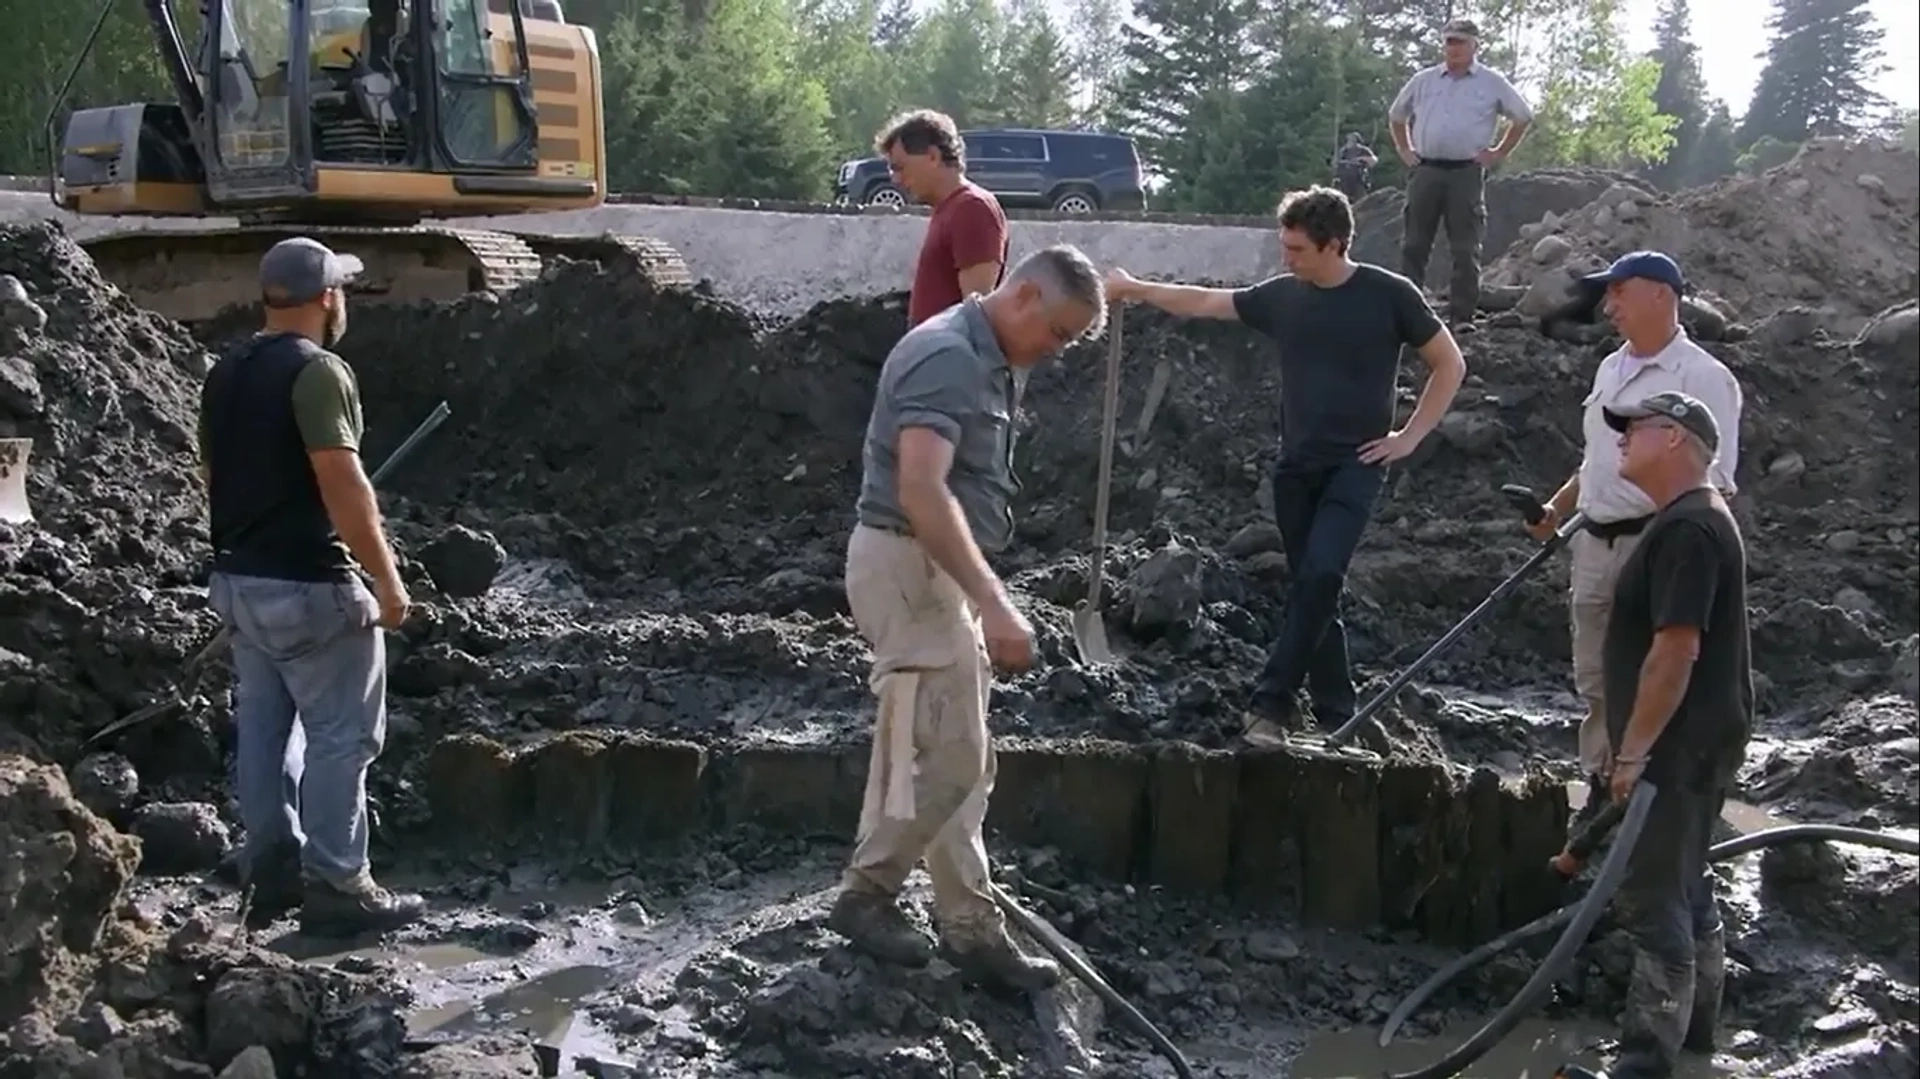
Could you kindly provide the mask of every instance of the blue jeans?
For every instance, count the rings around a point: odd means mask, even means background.
[[[1253,710],[1274,715],[1291,712],[1298,692],[1304,685],[1310,692],[1316,719],[1323,724],[1343,721],[1356,711],[1357,695],[1349,670],[1346,638],[1339,612],[1346,574],[1384,483],[1385,468],[1358,463],[1313,466],[1281,462],[1271,477],[1275,517],[1292,577],[1281,627],[1253,691]]]
[[[242,865],[257,867],[272,849],[289,841],[300,844],[304,869],[317,878],[337,886],[351,881],[367,869],[366,774],[384,746],[385,726],[385,636],[377,625],[378,603],[360,581],[309,583],[215,573],[209,583],[210,605],[233,632],[232,650],[236,681],[236,789],[246,837]],[[297,721],[305,744],[297,765],[288,756]]]

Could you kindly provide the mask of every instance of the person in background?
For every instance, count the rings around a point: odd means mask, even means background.
[[[214,565],[209,581],[209,603],[229,630],[236,681],[236,787],[246,840],[241,865],[249,927],[261,928],[298,906],[302,932],[343,937],[398,927],[425,914],[422,897],[392,893],[373,882],[368,863],[367,770],[383,748],[386,725],[386,629],[401,626],[411,606],[358,452],[364,426],[357,383],[350,367],[330,351],[347,329],[345,287],[363,264],[308,238],[291,238],[273,246],[259,265],[265,327],[241,349],[214,364],[201,390],[197,441],[209,497]],[[288,804],[287,743],[297,719],[306,739],[296,806]],[[371,592],[355,572],[363,566],[373,581]]]
[[[1609,795],[1624,804],[1643,779],[1655,787],[1654,801],[1614,901],[1614,913],[1635,947],[1617,1054],[1606,1079],[1670,1079],[1682,1051],[1712,1055],[1726,972],[1724,930],[1708,855],[1714,829],[1751,737],[1754,705],[1743,536],[1711,473],[1723,431],[1709,405],[1686,393],[1661,390],[1629,406],[1607,407],[1603,417],[1619,443],[1618,474],[1643,492],[1655,510],[1638,546],[1621,570],[1604,641]]]
[[[1486,217],[1485,182],[1487,169],[1507,158],[1522,141],[1534,115],[1530,106],[1504,75],[1476,60],[1480,32],[1473,21],[1457,18],[1444,26],[1444,62],[1416,72],[1402,88],[1389,108],[1390,132],[1398,154],[1409,170],[1403,224],[1402,273],[1417,284],[1423,284],[1433,244],[1444,221],[1453,264],[1448,296],[1450,319],[1456,329],[1471,324],[1479,306],[1481,248]],[[1509,121],[1498,145],[1491,144],[1500,116]]]
[[[1145,302],[1177,316],[1237,320],[1276,343],[1279,361],[1281,450],[1271,478],[1274,513],[1292,575],[1283,622],[1246,704],[1242,734],[1252,744],[1278,743],[1304,726],[1296,698],[1301,687],[1309,689],[1315,721],[1325,730],[1337,729],[1358,707],[1339,610],[1348,567],[1370,520],[1389,466],[1411,455],[1444,417],[1465,376],[1466,365],[1455,342],[1412,282],[1388,269],[1351,260],[1354,225],[1350,203],[1338,190],[1316,187],[1287,194],[1278,207],[1279,236],[1289,273],[1238,290],[1149,283],[1116,269],[1109,273],[1107,294],[1116,300]],[[1411,417],[1396,429],[1396,378],[1403,349],[1416,349],[1430,373]],[[1384,730],[1371,722],[1357,734],[1376,751],[1390,750]]]
[[[965,149],[952,118],[931,110],[916,110],[894,118],[875,139],[876,150],[887,160],[893,180],[913,198],[933,208],[914,270],[909,300],[908,323],[909,329],[948,309],[970,295],[990,293],[999,283],[1008,260],[1009,232],[1004,212],[992,193],[965,178]]]
[[[1011,939],[993,895],[982,831],[997,769],[986,715],[994,667],[1025,671],[1033,660],[1032,630],[985,559],[1012,541],[1014,374],[1101,330],[1106,306],[1099,274],[1081,252],[1062,245],[1028,255],[998,288],[965,299],[919,324],[897,343],[882,366],[863,451],[863,478],[847,553],[845,585],[853,621],[874,652],[870,683],[879,703],[857,844],[826,924],[855,947],[883,961],[918,967],[930,962],[934,949],[897,904],[907,877],[923,856],[932,885],[935,922],[951,959],[970,974],[1031,991],[1057,983],[1060,971],[1050,960],[1026,955]]]
[[[1332,163],[1338,188],[1353,203],[1365,196],[1370,188],[1370,171],[1379,161],[1371,148],[1365,144],[1359,132],[1349,132],[1345,141],[1334,156]]]
[[[1601,807],[1608,750],[1605,723],[1609,707],[1602,659],[1615,588],[1623,566],[1631,559],[1657,508],[1642,489],[1620,474],[1620,443],[1605,419],[1605,410],[1659,392],[1682,391],[1705,403],[1716,418],[1719,433],[1709,473],[1715,487],[1727,498],[1735,495],[1743,395],[1738,380],[1723,363],[1691,339],[1680,323],[1680,300],[1686,287],[1680,266],[1663,252],[1643,251],[1623,255],[1604,271],[1582,278],[1569,316],[1585,322],[1602,310],[1625,340],[1600,363],[1585,402],[1582,427],[1584,445],[1581,465],[1544,506],[1544,517],[1528,529],[1542,542],[1577,510],[1585,515],[1589,525],[1570,538],[1569,598],[1574,681],[1587,708],[1578,731],[1578,757],[1591,789],[1572,826],[1576,831]]]

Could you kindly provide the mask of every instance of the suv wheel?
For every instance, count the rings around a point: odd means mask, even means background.
[[[869,191],[863,205],[905,209],[909,203],[906,193],[898,185],[887,182],[878,185]]]
[[[1085,214],[1095,212],[1098,208],[1097,196],[1082,190],[1069,190],[1056,197],[1052,205],[1055,212],[1071,214]]]

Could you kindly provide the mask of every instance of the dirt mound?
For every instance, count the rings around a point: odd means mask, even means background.
[[[1625,183],[1610,187],[1591,204],[1570,213],[1557,213],[1519,232],[1517,242],[1489,268],[1484,280],[1492,287],[1528,287],[1522,310],[1535,317],[1545,314],[1566,296],[1570,276],[1603,267],[1610,259],[1631,250],[1655,247],[1678,258],[1692,284],[1721,299],[1734,318],[1757,321],[1789,307],[1805,307],[1820,328],[1848,336],[1884,307],[1913,298],[1920,287],[1913,251],[1920,246],[1920,158],[1893,143],[1811,140],[1794,159],[1757,177],[1734,177],[1710,186],[1662,196]]]
[[[59,769],[0,753],[0,922],[0,987],[0,1076],[60,1077],[114,1074],[165,1077],[209,1076],[245,1052],[266,1056],[281,1073],[352,1077],[394,1074],[404,1032],[398,1004],[374,979],[313,967],[220,940],[207,923],[191,918],[167,935],[125,899],[140,854],[140,842],[119,833],[75,799]]]
[[[0,710],[25,719],[19,732],[64,757],[73,732],[99,726],[138,704],[154,687],[154,673],[181,658],[185,629],[200,601],[184,591],[205,552],[204,499],[195,471],[192,434],[197,387],[209,357],[178,325],[137,308],[98,276],[88,258],[55,223],[0,224],[0,272],[18,278],[30,303],[46,317],[0,329],[0,437],[33,439],[27,490],[36,523],[0,527]]]
[[[1617,183],[1642,188],[1645,182],[1626,173],[1584,168],[1549,168],[1509,174],[1497,173],[1488,179],[1486,194],[1487,217],[1482,249],[1484,259],[1506,250],[1520,236],[1521,230],[1551,214],[1564,215],[1584,207]],[[1395,188],[1376,191],[1355,205],[1356,226],[1355,257],[1399,270],[1404,232],[1405,191]],[[1424,285],[1443,292],[1450,278],[1452,259],[1444,227],[1435,240]]]

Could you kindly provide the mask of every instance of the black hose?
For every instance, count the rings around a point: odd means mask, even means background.
[[[1117,1011],[1153,1044],[1156,1050],[1170,1062],[1180,1079],[1195,1079],[1195,1073],[1177,1046],[1133,1005],[1122,996],[1087,962],[1075,952],[1070,944],[1050,923],[1028,911],[999,886],[990,883],[988,887],[995,902],[1005,914],[1040,944],[1071,973],[1095,992],[1107,1006]]]
[[[1454,978],[1535,937],[1548,933],[1574,919],[1598,891],[1597,886],[1582,902],[1565,906],[1483,944],[1446,965],[1406,997],[1384,1023],[1376,1043],[1385,1048],[1408,1019]],[[1764,830],[1732,839],[1709,848],[1707,859],[1710,865],[1724,862],[1753,851],[1791,843],[1824,840],[1859,845],[1911,855],[1920,855],[1920,840],[1873,830],[1822,824],[1798,824]],[[1436,1079],[1456,1073],[1433,1073]],[[1553,960],[1551,955],[1542,970]]]
[[[1439,1060],[1416,1071],[1386,1074],[1386,1079],[1451,1079],[1505,1038],[1549,991],[1579,949],[1625,877],[1629,859],[1649,816],[1657,791],[1651,783],[1642,780],[1633,791],[1615,841],[1602,864],[1590,893],[1577,905],[1573,920],[1545,959],[1515,997],[1472,1036]]]

